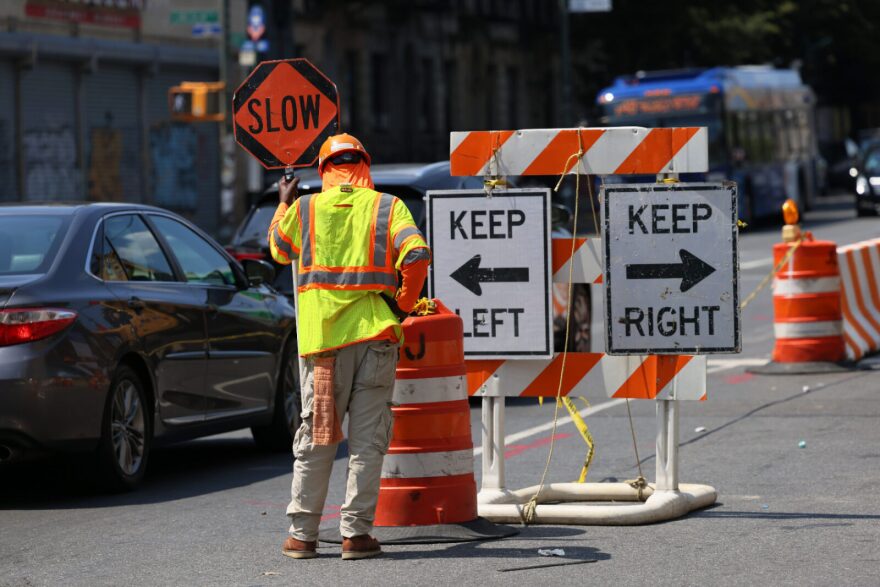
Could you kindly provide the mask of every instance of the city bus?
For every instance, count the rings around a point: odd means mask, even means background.
[[[603,126],[673,127],[699,126],[708,128],[709,152],[709,172],[705,174],[682,174],[681,181],[708,181],[731,180],[738,184],[740,218],[748,222],[768,217],[778,217],[785,198],[792,198],[804,209],[809,209],[825,186],[815,130],[815,95],[796,70],[774,68],[767,66],[742,66],[689,70],[646,72],[616,78],[613,85],[602,90],[597,97]],[[634,178],[618,177],[613,181],[629,181]]]

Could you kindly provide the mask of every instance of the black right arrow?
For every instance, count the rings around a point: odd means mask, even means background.
[[[656,264],[630,264],[626,266],[626,279],[670,279],[681,278],[680,291],[686,292],[714,272],[715,268],[700,259],[685,249],[680,249],[679,255],[682,263]]]
[[[499,268],[491,269],[479,267],[481,260],[481,255],[477,254],[449,275],[451,277],[478,296],[482,295],[481,282],[529,282],[529,268]]]

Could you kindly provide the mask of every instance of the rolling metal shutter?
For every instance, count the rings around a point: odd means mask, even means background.
[[[0,60],[0,201],[18,200],[15,148],[15,131],[14,70],[11,62]]]
[[[209,233],[216,234],[219,224],[220,189],[219,180],[219,146],[218,123],[209,122],[193,123],[171,122],[168,101],[168,89],[185,81],[216,81],[216,73],[212,70],[185,68],[162,68],[156,76],[146,78],[146,109],[151,176],[148,182],[150,203],[173,210],[188,218]]]
[[[85,194],[90,201],[110,201],[143,202],[141,131],[139,108],[139,83],[137,71],[132,68],[115,67],[99,63],[97,71],[83,75],[84,90],[83,111]]]
[[[46,61],[39,61],[33,69],[23,71],[21,92],[22,106],[22,152],[24,175],[22,200],[60,200],[83,199],[83,178],[78,163],[75,103],[75,76],[72,66]]]

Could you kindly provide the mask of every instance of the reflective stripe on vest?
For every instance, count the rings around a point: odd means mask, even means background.
[[[310,285],[322,285],[343,287],[348,286],[359,286],[374,285],[378,289],[396,286],[396,275],[385,272],[369,271],[344,271],[340,272],[326,271],[310,271],[305,273],[301,273],[298,281],[300,286],[304,287]]]
[[[273,238],[276,249],[284,254],[289,261],[296,257],[292,245],[286,241],[284,236],[281,232],[277,224],[273,232]]]
[[[392,208],[394,203],[394,197],[387,194],[380,194],[374,222],[373,241],[373,266],[378,267],[385,267],[388,251],[388,233],[391,217]]]
[[[411,236],[417,235],[421,237],[423,236],[416,226],[410,226],[402,229],[394,236],[394,242],[393,244],[395,251],[399,251],[403,244],[406,239]]]
[[[308,194],[301,197],[299,201],[300,203],[299,210],[301,230],[301,265],[306,268],[312,264],[312,247],[310,227],[311,217],[312,212],[310,205],[314,194]]]

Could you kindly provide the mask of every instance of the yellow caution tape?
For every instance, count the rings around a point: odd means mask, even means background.
[[[438,311],[435,303],[433,300],[426,298],[420,298],[416,303],[414,307],[412,312],[418,316],[424,316],[434,314]]]
[[[586,423],[578,411],[574,401],[568,397],[562,397],[558,399],[565,407],[568,411],[573,422],[583,438],[588,447],[588,451],[577,483],[584,483],[594,455],[594,444],[593,439]],[[588,408],[590,404],[583,398],[581,398]]]

